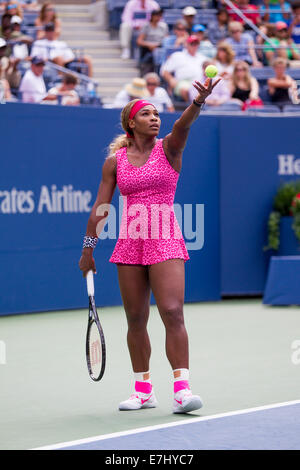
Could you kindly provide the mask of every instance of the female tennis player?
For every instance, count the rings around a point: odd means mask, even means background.
[[[149,368],[151,349],[147,328],[150,305],[150,289],[152,289],[158,309],[166,330],[166,354],[173,370],[174,384],[173,413],[186,413],[203,407],[201,397],[192,394],[189,384],[189,365],[188,338],[183,315],[185,280],[185,263],[189,258],[183,237],[174,213],[173,204],[177,184],[182,164],[182,156],[191,126],[198,116],[205,100],[220,79],[213,84],[211,79],[207,79],[203,85],[197,80],[193,85],[198,93],[196,98],[175,123],[171,133],[162,139],[158,139],[161,121],[155,106],[144,100],[133,100],[124,107],[121,114],[122,126],[126,134],[117,137],[110,145],[110,152],[103,165],[102,176],[97,197],[89,218],[79,266],[85,276],[90,269],[96,272],[93,252],[108,215],[110,203],[117,183],[124,202],[120,233],[111,257],[109,261],[117,265],[120,290],[128,323],[127,341],[135,379],[135,390],[128,400],[120,402],[119,410],[132,410],[157,407],[157,402],[152,385]],[[160,214],[163,220],[160,224]]]

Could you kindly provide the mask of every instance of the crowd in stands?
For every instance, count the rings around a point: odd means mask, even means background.
[[[150,0],[128,0],[124,7],[120,22],[119,35],[121,47],[121,60],[136,59],[141,74],[118,93],[112,106],[121,107],[133,97],[146,97],[154,102],[160,110],[174,111],[174,107],[185,107],[194,97],[193,80],[206,80],[204,72],[206,66],[210,64],[216,65],[222,80],[207,101],[206,108],[223,109],[227,106],[242,110],[267,104],[276,104],[282,108],[287,104],[299,104],[299,93],[296,80],[300,78],[300,0],[236,0],[229,7],[226,0],[206,0],[214,9],[207,10],[190,5],[175,9],[173,16],[167,13],[171,10],[161,8],[168,2]],[[82,52],[78,54],[60,39],[62,25],[54,6],[50,1],[40,5],[34,0],[0,1],[0,100],[55,104],[70,104],[89,103],[88,86],[92,85],[93,68],[91,58]],[[28,14],[35,12],[28,23]],[[79,74],[83,74],[87,78],[82,81]],[[175,4],[177,0],[169,0],[169,4]]]
[[[90,101],[87,96],[94,85],[90,78],[93,74],[91,58],[81,53],[76,55],[65,41],[60,40],[61,28],[61,22],[56,13],[54,4],[47,2],[40,6],[33,0],[21,0],[4,2],[0,1],[1,18],[0,35],[0,98],[5,101],[19,101],[31,103],[73,105],[78,105],[81,101],[88,104],[94,101],[99,105],[99,101],[95,100],[95,93]]]
[[[300,103],[300,93],[297,89],[297,82],[291,75],[300,79],[300,1],[289,2],[282,0],[254,0],[255,4],[247,0],[235,0],[232,6],[228,6],[225,0],[215,0],[216,12],[209,20],[201,22],[201,10],[188,5],[181,10],[180,16],[171,24],[167,24],[165,13],[157,2],[150,0],[129,0],[126,4],[121,18],[120,35],[122,50],[121,59],[125,60],[131,57],[137,58],[140,72],[144,85],[144,97],[148,95],[147,77],[152,73],[156,74],[159,88],[159,77],[170,98],[176,103],[188,104],[193,100],[195,91],[192,85],[194,80],[206,80],[204,70],[209,63],[216,65],[222,79],[206,103],[206,109],[216,107],[224,109],[229,105],[243,111],[251,107],[261,107],[266,103],[281,106]],[[117,96],[114,105],[121,106]],[[264,77],[264,69],[268,72]],[[133,96],[128,94],[128,100]]]

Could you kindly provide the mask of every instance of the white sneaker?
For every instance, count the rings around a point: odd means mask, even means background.
[[[131,395],[129,399],[120,403],[119,406],[119,410],[123,411],[128,410],[133,410],[149,408],[155,408],[158,404],[158,403],[154,394],[154,393],[153,389],[150,394],[146,394],[141,392],[135,392]]]
[[[192,394],[191,390],[187,389],[185,389],[178,391],[174,396],[173,409],[173,413],[185,413],[193,411],[201,408],[203,405],[202,401],[200,397]]]
[[[130,58],[130,49],[126,48],[124,48],[121,55],[121,59],[126,60]]]

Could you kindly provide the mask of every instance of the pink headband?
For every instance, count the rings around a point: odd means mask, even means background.
[[[133,119],[139,110],[145,106],[149,105],[154,106],[153,104],[145,100],[138,100],[133,106],[130,112],[129,119],[129,120]],[[127,132],[126,134],[128,138],[132,138],[133,136]]]

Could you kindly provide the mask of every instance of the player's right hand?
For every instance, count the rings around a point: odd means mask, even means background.
[[[82,252],[82,255],[79,261],[79,267],[82,272],[84,278],[87,274],[89,270],[92,270],[96,275],[96,268],[95,261],[92,254],[92,249],[88,248],[84,248]]]

